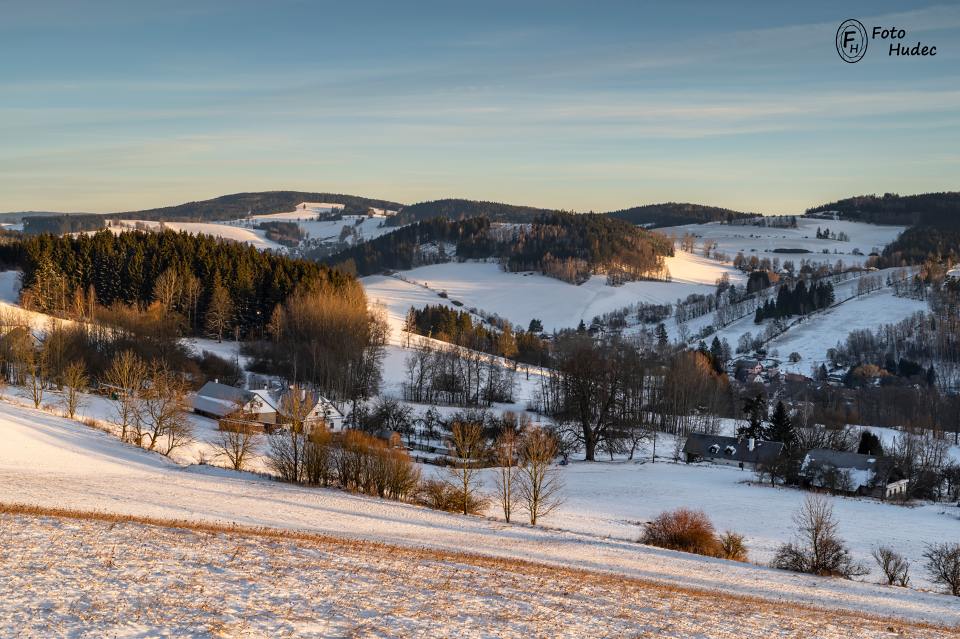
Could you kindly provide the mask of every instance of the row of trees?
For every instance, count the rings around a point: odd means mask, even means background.
[[[574,333],[559,336],[554,345],[552,367],[542,380],[536,407],[556,420],[563,450],[583,450],[587,461],[594,461],[598,453],[633,455],[643,441],[654,440],[657,430],[674,433],[680,439],[690,431],[711,432],[717,430],[719,418],[731,413],[731,395],[726,375],[718,374],[709,355],[696,351],[648,351],[632,341],[616,337],[600,339]]]
[[[404,399],[420,403],[445,404],[464,406],[488,405],[494,402],[512,402],[515,385],[516,367],[478,350],[456,346],[436,346],[426,339],[408,343],[411,351],[406,360],[406,377],[403,387]]]
[[[780,319],[796,315],[805,315],[827,307],[834,303],[834,290],[831,282],[819,282],[813,283],[808,287],[804,280],[799,280],[793,288],[786,286],[781,286],[777,293],[776,300],[768,299],[762,306],[758,306],[755,312],[755,323],[760,323],[766,319]]]
[[[486,328],[480,321],[475,322],[470,313],[441,305],[428,305],[421,309],[410,308],[405,321],[404,331],[410,334],[417,334],[500,357],[530,364],[545,365],[549,362],[549,344],[538,336],[543,327],[539,320],[532,320],[527,331],[514,331],[514,327],[507,321],[499,321],[497,329]]]
[[[267,463],[281,480],[320,486],[333,486],[382,498],[417,502],[438,509],[467,514],[481,514],[494,498],[509,523],[518,509],[527,515],[532,526],[561,504],[562,481],[553,463],[558,453],[557,442],[552,432],[508,413],[499,421],[500,428],[492,438],[486,421],[467,416],[452,420],[447,429],[448,465],[442,478],[422,480],[420,471],[407,452],[391,443],[360,430],[332,434],[321,424],[309,426],[305,414],[298,406],[309,407],[310,399],[297,400],[302,394],[293,393],[285,396],[284,424],[268,436]],[[261,432],[238,412],[221,420],[218,447],[234,469],[241,470],[260,444]],[[483,491],[481,468],[496,463],[495,494]]]

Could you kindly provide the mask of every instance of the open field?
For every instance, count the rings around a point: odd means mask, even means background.
[[[833,262],[841,258],[846,264],[862,264],[871,252],[882,248],[894,240],[906,228],[901,226],[867,224],[860,222],[827,220],[799,217],[797,228],[781,228],[713,223],[662,228],[657,231],[679,238],[686,233],[693,233],[697,238],[697,247],[706,239],[716,240],[718,251],[728,254],[731,259],[740,251],[748,258],[754,256],[798,261],[802,259]],[[845,233],[850,237],[849,241],[842,241],[816,238],[817,228],[826,229],[836,234]],[[803,249],[811,252],[794,254],[773,252],[777,249]],[[854,255],[854,249],[858,250],[862,255]]]
[[[909,589],[882,587],[869,582],[814,578],[752,565],[699,557],[638,545],[633,539],[606,535],[604,530],[589,533],[506,524],[494,518],[464,517],[338,491],[283,484],[252,475],[205,466],[181,466],[165,458],[120,443],[112,436],[65,419],[0,401],[0,433],[6,444],[0,451],[0,503],[20,503],[49,508],[64,508],[207,523],[232,523],[300,531],[349,539],[458,553],[465,551],[499,559],[523,559],[556,567],[589,570],[655,582],[672,587],[692,588],[849,611],[858,611],[916,622],[960,624],[960,599]],[[709,491],[714,515],[721,509],[740,520],[737,529],[746,527],[748,518],[765,525],[756,512],[746,515],[741,503],[730,501],[723,490],[704,491],[703,486],[720,484],[709,469],[677,467],[702,474],[703,480],[695,494],[701,504]],[[786,520],[790,516],[782,502],[764,499],[768,489],[743,487],[757,492],[756,504],[771,503],[773,516]],[[877,528],[898,529],[893,510],[877,511]],[[604,483],[588,483],[576,475],[566,475],[573,503],[578,485],[591,485],[598,491]],[[843,500],[834,500],[840,520],[848,520]],[[604,467],[598,464],[577,472],[602,472]],[[563,516],[546,522],[563,528]],[[635,492],[634,503],[643,504],[642,495]],[[957,523],[944,517],[943,526]],[[861,501],[856,508],[870,509]],[[626,505],[630,500],[617,496]]]
[[[630,282],[616,287],[607,285],[605,276],[595,275],[587,282],[578,286],[536,273],[508,273],[495,262],[453,262],[424,266],[403,272],[404,281],[382,276],[370,276],[362,280],[371,300],[382,300],[394,314],[402,312],[401,318],[411,305],[422,299],[424,303],[442,303],[435,293],[446,291],[450,299],[508,319],[525,328],[531,319],[539,318],[547,331],[574,327],[582,320],[589,324],[593,317],[639,302],[658,304],[672,303],[693,293],[707,294],[714,292],[716,281],[726,272],[734,283],[743,280],[743,274],[726,265],[678,250],[677,255],[666,260],[674,281],[644,281]]]
[[[933,625],[768,601],[655,583],[647,580],[476,555],[351,541],[335,537],[74,512],[0,506],[0,527],[5,541],[0,561],[0,634],[24,637],[192,637],[196,636],[265,637],[448,637],[481,636],[514,637],[772,637],[946,637],[956,631]]]

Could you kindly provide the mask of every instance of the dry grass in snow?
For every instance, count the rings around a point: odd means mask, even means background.
[[[0,508],[0,635],[24,637],[344,637],[812,637],[943,637],[955,634],[953,630],[748,598],[711,594],[611,575],[433,550],[407,548],[267,529],[262,530],[8,506]]]

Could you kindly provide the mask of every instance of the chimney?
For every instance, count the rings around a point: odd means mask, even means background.
[[[755,447],[755,440],[753,437],[749,438],[748,439],[747,443],[748,451],[753,451]]]

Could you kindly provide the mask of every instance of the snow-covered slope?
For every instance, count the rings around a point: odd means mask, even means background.
[[[307,530],[342,537],[522,559],[575,568],[604,571],[697,588],[869,612],[923,621],[960,622],[960,600],[940,595],[841,580],[819,579],[759,567],[703,558],[641,546],[629,540],[527,527],[473,517],[463,517],[331,490],[293,486],[208,467],[180,467],[160,457],[119,443],[111,436],[58,417],[0,402],[0,501],[201,521],[235,522],[250,525]],[[577,475],[568,474],[568,482],[583,482],[595,467],[587,467]],[[743,504],[728,504],[718,496],[715,508],[741,509]],[[645,494],[636,491],[633,498],[639,503]],[[781,501],[778,511],[787,509]]]
[[[540,319],[547,330],[575,327],[581,319],[587,323],[594,317],[638,302],[659,304],[672,303],[693,293],[707,294],[714,291],[716,281],[726,272],[734,282],[742,281],[742,274],[728,266],[701,257],[678,251],[676,256],[668,259],[668,267],[674,279],[670,282],[652,281],[629,282],[621,286],[607,286],[605,276],[594,276],[584,284],[577,286],[537,273],[509,273],[493,262],[451,262],[420,267],[402,273],[405,281],[381,276],[366,277],[362,280],[370,298],[380,301],[402,317],[411,305],[436,304],[441,300],[435,293],[446,292],[450,299],[489,313],[494,313],[524,327],[534,318]],[[433,290],[432,295],[425,287]]]
[[[680,239],[686,232],[697,236],[697,247],[706,239],[717,241],[717,249],[733,258],[737,252],[743,252],[746,257],[753,255],[798,261],[802,259],[834,262],[840,258],[847,264],[862,264],[871,251],[881,249],[895,239],[906,228],[901,226],[877,225],[858,222],[824,220],[800,217],[797,228],[773,228],[745,225],[732,225],[713,223],[662,228],[657,231]],[[826,229],[835,234],[845,233],[851,239],[843,241],[816,238],[817,228]],[[806,249],[810,254],[774,253],[775,249]],[[858,250],[862,255],[853,255],[854,249]]]
[[[179,232],[184,231],[191,234],[204,234],[237,242],[248,243],[261,250],[285,250],[283,246],[266,238],[264,232],[260,230],[216,223],[172,222],[161,222],[137,220],[122,220],[110,227],[113,232],[118,233],[140,227],[155,230],[164,228]]]

